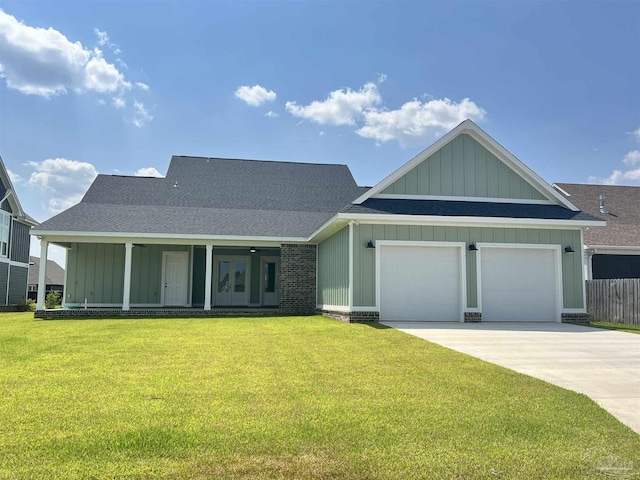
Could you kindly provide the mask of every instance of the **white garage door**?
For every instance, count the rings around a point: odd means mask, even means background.
[[[551,249],[497,248],[481,247],[481,275],[482,321],[558,321],[558,303],[556,264],[556,252]]]
[[[380,320],[456,321],[460,321],[462,313],[461,306],[462,295],[461,290],[461,282],[460,249],[456,247],[424,246],[400,246],[380,245]]]

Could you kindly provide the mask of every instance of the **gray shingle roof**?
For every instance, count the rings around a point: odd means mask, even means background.
[[[603,228],[591,229],[585,232],[584,239],[586,245],[631,246],[640,246],[640,187],[584,184],[556,183],[555,185],[570,195],[568,199],[583,211],[607,222],[607,226]],[[604,214],[600,213],[600,202],[599,198],[601,194],[605,196],[605,206],[608,213]]]
[[[385,214],[449,216],[520,218],[567,220],[600,220],[582,212],[575,212],[558,205],[530,204],[502,203],[455,201],[382,199],[372,198],[359,205],[349,205],[343,211],[347,213]]]
[[[363,193],[363,188],[357,186],[347,166],[343,165],[221,159],[173,156],[166,178],[151,178],[99,175],[79,204],[42,223],[37,230],[52,231],[73,231],[250,236],[306,237],[342,208]]]
[[[59,264],[52,260],[47,260],[47,267],[45,285],[64,285],[65,271]],[[31,256],[29,257],[28,280],[28,285],[38,284],[38,280],[40,265],[40,258]]]

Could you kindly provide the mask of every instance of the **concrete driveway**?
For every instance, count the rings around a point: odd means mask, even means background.
[[[640,433],[640,335],[560,323],[484,323],[382,322],[391,327],[452,349],[580,393],[586,394],[623,423]]]

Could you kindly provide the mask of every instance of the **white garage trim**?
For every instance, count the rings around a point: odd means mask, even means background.
[[[476,255],[477,289],[477,302],[479,311],[483,311],[482,300],[482,250],[494,248],[500,249],[539,250],[552,250],[554,254],[556,290],[555,321],[561,323],[561,317],[563,297],[562,257],[562,246],[558,245],[532,244],[502,243],[476,243],[477,250]]]
[[[376,301],[375,310],[380,312],[381,284],[380,274],[381,270],[381,251],[386,247],[421,247],[425,248],[434,247],[450,247],[458,248],[460,257],[459,259],[460,269],[459,273],[461,298],[460,299],[460,322],[464,322],[464,313],[467,305],[466,268],[466,242],[440,242],[418,241],[377,240],[374,244],[375,246],[375,271]]]

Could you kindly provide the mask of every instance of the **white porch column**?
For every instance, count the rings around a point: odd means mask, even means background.
[[[211,297],[212,277],[212,273],[213,245],[207,243],[206,248],[206,259],[205,282],[205,291],[204,310],[211,310]]]
[[[48,240],[40,239],[41,247],[40,261],[38,282],[37,301],[36,310],[45,310],[46,284],[46,270],[47,266],[48,246]]]
[[[123,306],[122,309],[126,311],[130,310],[130,300],[131,278],[132,255],[133,243],[125,243],[125,254],[124,277]]]

